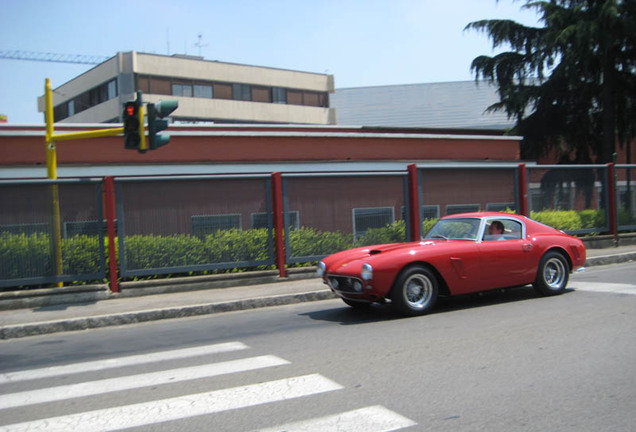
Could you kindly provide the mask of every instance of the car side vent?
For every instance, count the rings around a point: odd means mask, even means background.
[[[380,254],[383,251],[379,250],[370,250],[369,254],[372,255]]]

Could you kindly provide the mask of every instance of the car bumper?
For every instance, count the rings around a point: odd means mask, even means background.
[[[372,285],[364,281],[360,277],[328,274],[323,278],[323,282],[327,284],[331,290],[333,292],[340,297],[354,300],[374,302],[382,301],[383,297],[379,296],[374,290]]]

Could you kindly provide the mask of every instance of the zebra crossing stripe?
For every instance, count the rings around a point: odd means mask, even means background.
[[[572,284],[572,288],[578,291],[584,291],[621,294],[625,294],[636,295],[636,286],[633,284],[611,283],[587,282],[577,282]]]
[[[265,356],[255,357],[216,363],[193,367],[175,369],[157,372],[86,382],[75,384],[58,386],[49,388],[0,395],[0,407],[4,409],[89,396],[120,391],[205,378],[288,364],[290,362],[275,356],[267,355]]]
[[[3,426],[0,426],[0,431],[8,432],[29,431],[44,431],[48,432],[76,430],[105,431],[113,431],[181,419],[213,413],[302,397],[342,389],[342,386],[318,374],[307,375],[203,393],[117,407]]]
[[[77,363],[66,365],[4,373],[0,374],[0,384],[74,374],[135,365],[145,364],[163,361],[213,354],[242,350],[249,348],[247,345],[239,342],[229,342],[225,343],[159,352],[101,360]]]
[[[253,432],[313,432],[317,431],[324,432],[389,432],[416,425],[413,421],[381,406],[372,406],[356,410],[329,416],[292,423],[271,428],[263,429]]]

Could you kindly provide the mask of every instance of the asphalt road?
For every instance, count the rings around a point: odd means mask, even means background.
[[[399,318],[387,305],[374,307],[369,311],[355,311],[336,300],[126,326],[0,342],[0,431],[25,430],[99,430],[172,431],[176,430],[241,431],[441,431],[632,431],[636,419],[636,267],[634,263],[597,267],[572,275],[569,291],[558,297],[538,298],[530,287],[469,297],[442,300],[432,315],[414,318]]]

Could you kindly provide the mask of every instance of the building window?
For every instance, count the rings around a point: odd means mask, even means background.
[[[220,99],[232,99],[232,86],[229,84],[221,84],[215,83],[213,86],[213,93],[215,98]]]
[[[499,203],[487,203],[487,210],[490,211],[495,211],[499,212],[504,211],[508,209],[512,210],[516,210],[515,206],[516,207],[514,202],[503,202]]]
[[[267,213],[252,213],[251,217],[252,221],[252,228],[255,229],[264,228],[268,228],[268,222]],[[298,229],[300,225],[299,224],[299,211],[293,211],[285,213],[288,219],[288,227],[291,229]]]
[[[287,93],[285,88],[275,87],[272,90],[272,101],[273,103],[282,104],[286,104],[287,102]]]
[[[439,218],[440,210],[439,205],[426,205],[422,206],[422,218],[425,219],[437,219]]]
[[[303,93],[302,91],[294,90],[287,90],[287,103],[293,105],[302,105],[303,103]]]
[[[224,83],[208,81],[199,81],[195,84],[191,81],[175,78],[169,78],[146,75],[137,75],[137,89],[143,92],[151,94],[162,94],[186,97],[225,99],[231,99],[241,101],[246,101],[320,107],[329,107],[328,93],[296,89],[289,89],[281,87],[268,87],[239,83]],[[113,80],[108,83],[109,99],[111,92],[117,93],[117,81]]]
[[[252,101],[251,90],[251,85],[245,84],[233,84],[232,88],[233,100]]]
[[[107,100],[117,97],[118,94],[117,89],[117,82],[116,80],[112,80],[107,83]]]
[[[455,204],[451,205],[446,205],[446,214],[449,215],[461,213],[472,212],[479,212],[480,208],[479,204]]]
[[[222,214],[220,215],[195,215],[191,216],[192,231],[193,235],[202,238],[209,234],[212,234],[220,230],[241,229],[241,214]]]
[[[192,85],[188,84],[173,84],[172,87],[172,96],[192,97],[193,93],[193,90]]]
[[[67,113],[68,117],[73,116],[75,113],[75,107],[74,100],[71,100],[67,102]]]
[[[364,235],[368,229],[375,228],[382,228],[393,223],[395,219],[394,216],[394,207],[377,207],[375,208],[359,208],[353,209],[353,220],[354,236],[356,239]]]
[[[88,221],[72,221],[64,222],[63,228],[63,232],[64,238],[68,238],[74,236],[79,235],[98,236],[103,228],[103,224],[96,220],[90,220]]]
[[[198,84],[193,86],[193,89],[194,97],[199,98],[213,98],[213,90],[212,85],[204,85]]]
[[[271,88],[265,87],[252,87],[252,101],[257,102],[267,103],[271,103],[272,99],[272,93]]]

